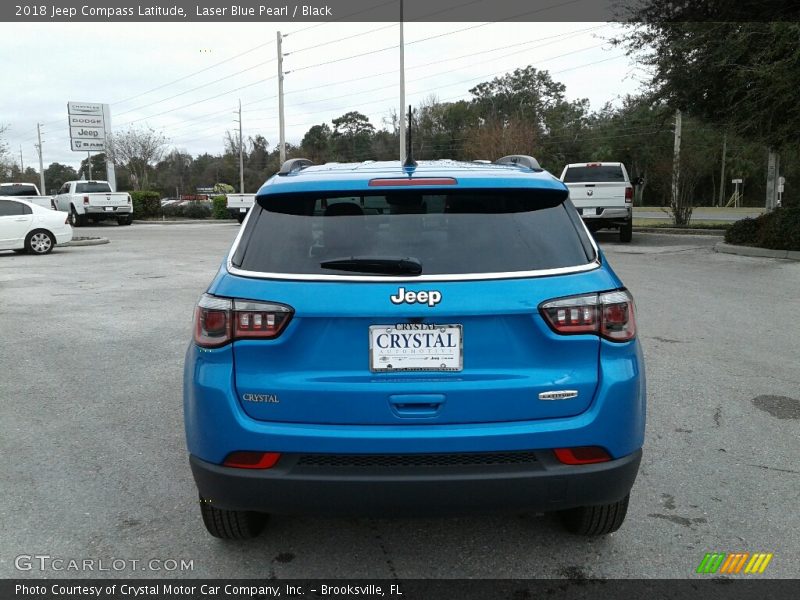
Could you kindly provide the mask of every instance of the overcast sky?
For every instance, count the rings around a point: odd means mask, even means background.
[[[234,112],[241,98],[245,137],[261,133],[273,148],[278,143],[276,25],[260,23],[108,23],[104,24],[74,23],[16,24],[0,23],[0,59],[3,65],[3,93],[0,97],[0,123],[9,127],[4,136],[12,156],[18,162],[20,145],[25,165],[35,165],[36,122],[44,122],[44,161],[78,165],[85,154],[69,150],[66,101],[110,103],[114,130],[148,126],[163,132],[170,145],[194,154],[222,152],[225,131],[237,128]],[[468,90],[476,84],[529,64],[548,71],[566,86],[568,99],[588,98],[594,110],[640,88],[643,72],[605,40],[620,30],[617,24],[570,23],[409,23],[405,24],[407,103],[415,104],[434,93],[441,102],[471,97]],[[390,23],[286,24],[281,26],[284,55],[287,142],[298,143],[309,126],[329,121],[353,109],[365,113],[377,129],[399,102],[399,25]]]

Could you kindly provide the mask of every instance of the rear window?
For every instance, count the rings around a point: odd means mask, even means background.
[[[366,266],[362,272],[360,265],[374,259],[386,261],[403,261],[408,258],[420,266],[422,275],[500,273],[569,267],[583,265],[594,259],[594,250],[574,208],[561,190],[504,190],[432,192],[406,190],[387,193],[273,195],[258,198],[232,259],[234,265],[245,270],[265,273],[317,275],[381,275]],[[338,270],[331,264],[356,257],[359,267]]]
[[[0,186],[0,196],[34,196],[38,195],[36,187],[34,185],[26,184],[12,184],[10,185],[4,185]]]
[[[563,179],[564,183],[604,182],[626,182],[621,166],[586,166],[584,167],[571,167],[567,169]]]
[[[81,183],[76,183],[76,193],[108,193],[112,191],[108,183],[90,182],[85,182]]]

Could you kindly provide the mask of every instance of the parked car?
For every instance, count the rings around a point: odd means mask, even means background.
[[[35,184],[25,183],[0,183],[0,196],[13,197],[33,203],[44,208],[53,209],[52,196],[43,196],[40,192]]]
[[[315,165],[304,159],[291,159],[260,188],[249,216],[214,279],[197,304],[184,370],[184,410],[187,445],[205,527],[216,538],[246,538],[260,533],[267,514],[436,515],[495,510],[522,512],[557,511],[569,531],[587,535],[608,534],[621,526],[640,461],[645,421],[645,379],[642,352],[636,334],[633,300],[590,235],[568,197],[568,188],[530,157],[513,155],[489,164],[434,161],[402,166],[397,162]]]
[[[588,227],[592,232],[605,228],[615,228],[619,230],[619,240],[626,243],[632,241],[632,212],[634,189],[624,164],[617,162],[592,162],[569,164],[565,167],[561,175],[561,180],[570,189],[570,198]]]
[[[115,219],[119,225],[131,225],[133,218],[133,208],[130,194],[123,192],[113,192],[108,182],[104,181],[69,181],[63,184],[53,201],[56,209],[69,213],[71,225],[78,227],[87,225],[89,221],[95,223],[101,220],[110,219]]]
[[[226,201],[227,210],[231,218],[237,219],[240,224],[243,222],[248,212],[253,205],[255,198],[255,194],[227,194]]]
[[[52,210],[22,199],[11,197],[0,197],[0,250],[13,250],[19,253],[27,252],[39,255],[50,253],[57,244],[64,244],[72,239],[73,233],[66,213]]]

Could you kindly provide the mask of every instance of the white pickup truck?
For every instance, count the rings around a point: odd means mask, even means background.
[[[85,226],[88,221],[97,222],[104,219],[116,219],[119,225],[131,225],[133,217],[133,209],[131,197],[127,192],[112,192],[110,185],[105,181],[82,181],[66,181],[53,200],[56,210],[63,211],[69,213],[70,222],[75,227]]]
[[[253,205],[255,198],[255,194],[227,194],[227,209],[230,217],[236,219],[241,224],[244,220],[248,212]]]
[[[632,211],[634,190],[633,185],[639,181],[631,182],[625,167],[621,162],[593,162],[569,164],[565,167],[559,179],[569,188],[571,200],[580,213],[587,227],[593,232],[605,228],[619,228],[619,240],[626,243],[632,241]]]
[[[54,197],[41,195],[36,185],[29,183],[0,183],[0,196],[12,197],[19,200],[23,200],[35,204],[44,208],[53,209],[52,198]]]

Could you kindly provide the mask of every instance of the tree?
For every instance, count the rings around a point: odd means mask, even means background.
[[[91,178],[97,180],[107,180],[106,169],[106,157],[105,153],[91,155]],[[87,159],[83,159],[80,165],[78,172],[84,177],[89,179],[89,162]]]
[[[8,147],[2,137],[8,126],[0,125],[0,178],[6,179],[10,170],[10,165],[7,154],[8,150]]]
[[[143,190],[148,188],[148,180],[149,172],[152,168],[163,156],[166,146],[166,138],[160,133],[150,128],[139,129],[131,127],[127,131],[114,134],[109,140],[108,149],[114,163],[125,166],[130,172],[135,190]]]
[[[79,178],[78,174],[73,167],[55,162],[49,165],[45,170],[45,180],[51,190],[57,190],[67,181],[77,180]],[[48,192],[44,190],[40,190],[43,194],[47,194]]]
[[[769,23],[770,2],[760,3],[750,15],[743,14],[745,3],[717,3],[713,15],[698,12],[698,3],[676,3],[671,0],[651,0],[633,14],[633,20],[638,22],[614,43],[626,47],[629,54],[634,55],[652,71],[649,86],[655,98],[746,138],[777,148],[796,145],[800,123],[800,110],[795,95],[800,83],[800,23],[781,14],[781,18]],[[752,15],[758,15],[758,22],[753,22]]]
[[[306,133],[301,142],[301,148],[306,157],[316,163],[321,163],[325,162],[329,159],[331,152],[331,145],[332,129],[325,123],[312,126]]]
[[[331,137],[335,144],[337,159],[356,161],[366,160],[371,157],[370,147],[371,137],[374,131],[374,127],[369,121],[368,117],[357,111],[351,111],[332,121],[334,129]]]

